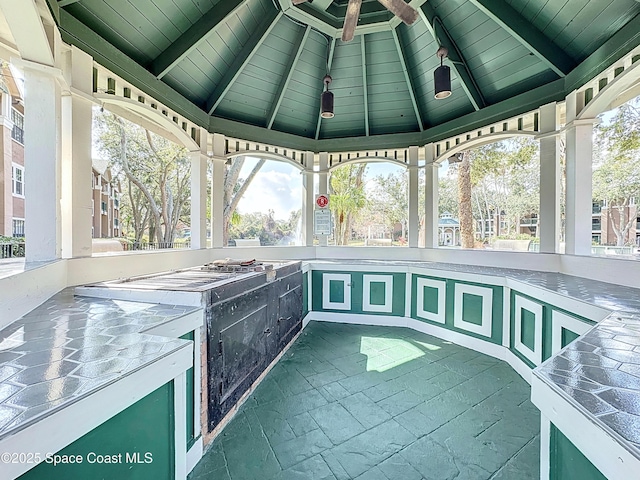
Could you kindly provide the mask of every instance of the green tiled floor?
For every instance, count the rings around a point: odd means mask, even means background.
[[[312,322],[215,441],[190,476],[190,480],[344,479],[523,480],[539,478],[539,413],[529,400],[530,388],[507,364],[465,348],[407,329]]]

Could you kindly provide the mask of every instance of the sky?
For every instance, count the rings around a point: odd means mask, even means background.
[[[238,205],[239,214],[258,212],[267,213],[270,209],[274,211],[274,218],[280,220],[287,220],[291,212],[301,208],[302,200],[302,176],[299,170],[289,164],[273,160],[267,160],[250,185]],[[388,163],[376,162],[370,163],[365,174],[365,181],[370,185],[377,175],[385,175],[401,170],[398,166]],[[258,158],[248,157],[239,176],[245,179],[258,161]],[[317,183],[314,190],[317,191]]]

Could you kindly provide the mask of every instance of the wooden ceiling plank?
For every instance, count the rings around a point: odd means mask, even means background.
[[[428,3],[418,9],[419,15],[428,30],[439,45],[444,46],[448,51],[448,56],[465,93],[476,111],[486,106],[486,102],[462,54],[451,36],[435,13],[433,9]],[[436,26],[439,28],[435,31]]]
[[[329,51],[327,61],[327,74],[331,71],[337,39],[333,37],[329,46]],[[320,114],[320,108],[318,108],[318,117],[315,135],[314,139],[318,140],[320,132],[322,118]]]
[[[361,42],[361,58],[363,86],[364,117],[365,131],[365,136],[369,136],[369,113],[368,102],[367,79],[366,57],[365,44],[365,36],[364,34],[360,36]]]
[[[285,70],[285,74],[279,87],[276,101],[274,103],[268,118],[267,126],[268,130],[272,127],[279,109],[282,103],[284,96],[305,46],[307,40],[311,31],[311,27],[307,26],[298,36],[295,42],[294,51],[296,52],[294,56],[290,57],[290,61]]]
[[[281,11],[274,16],[266,16],[240,52],[219,83],[207,102],[207,110],[210,116],[214,111],[218,107],[224,96],[229,90],[260,47],[283,15]]]
[[[410,98],[419,128],[421,132],[424,130],[423,123],[415,95],[415,92],[413,82],[406,65],[405,54],[396,31],[395,29],[392,29],[392,34],[405,80],[409,92]]]
[[[236,13],[251,0],[236,0],[229,2],[220,2],[220,4],[212,8],[167,48],[152,61],[150,70],[160,79],[179,63],[195,49],[210,35],[216,31],[224,22],[228,18]]]
[[[576,62],[561,48],[557,46],[512,7],[504,2],[494,2],[490,0],[468,0],[475,6],[497,23],[546,64],[560,77],[564,77],[576,66]]]

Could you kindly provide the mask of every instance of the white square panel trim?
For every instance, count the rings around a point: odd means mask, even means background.
[[[323,309],[346,310],[351,310],[351,274],[343,274],[323,273],[322,277],[323,279],[322,297],[323,305]],[[330,281],[342,281],[344,290],[343,297],[343,302],[332,302],[330,296]]]
[[[542,362],[542,324],[543,306],[521,296],[515,295],[514,316],[515,320],[514,341],[514,348],[522,355],[537,366]],[[521,341],[522,333],[522,308],[534,314],[534,349],[533,351]]]
[[[492,314],[493,292],[491,288],[455,283],[454,306],[454,326],[458,328],[490,338],[492,333]],[[464,320],[463,303],[463,294],[469,294],[482,297],[482,309],[481,326]]]
[[[588,331],[592,326],[592,325],[560,312],[554,310],[552,313],[552,348],[551,355],[554,355],[562,349],[562,330],[563,328],[571,331],[579,335],[582,335]]]
[[[444,324],[446,316],[445,308],[446,282],[442,281],[418,277],[417,280],[417,295],[416,316],[428,320]],[[425,287],[435,288],[437,291],[437,313],[435,313],[424,310],[424,291]]]
[[[363,311],[375,312],[392,313],[393,289],[393,275],[365,275],[363,277]],[[384,283],[385,287],[384,304],[371,304],[371,283]]]

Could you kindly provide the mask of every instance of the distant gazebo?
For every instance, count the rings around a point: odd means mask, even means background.
[[[452,213],[446,212],[440,215],[438,224],[439,234],[439,244],[443,246],[455,246],[460,245],[460,227],[459,220],[453,217]]]

